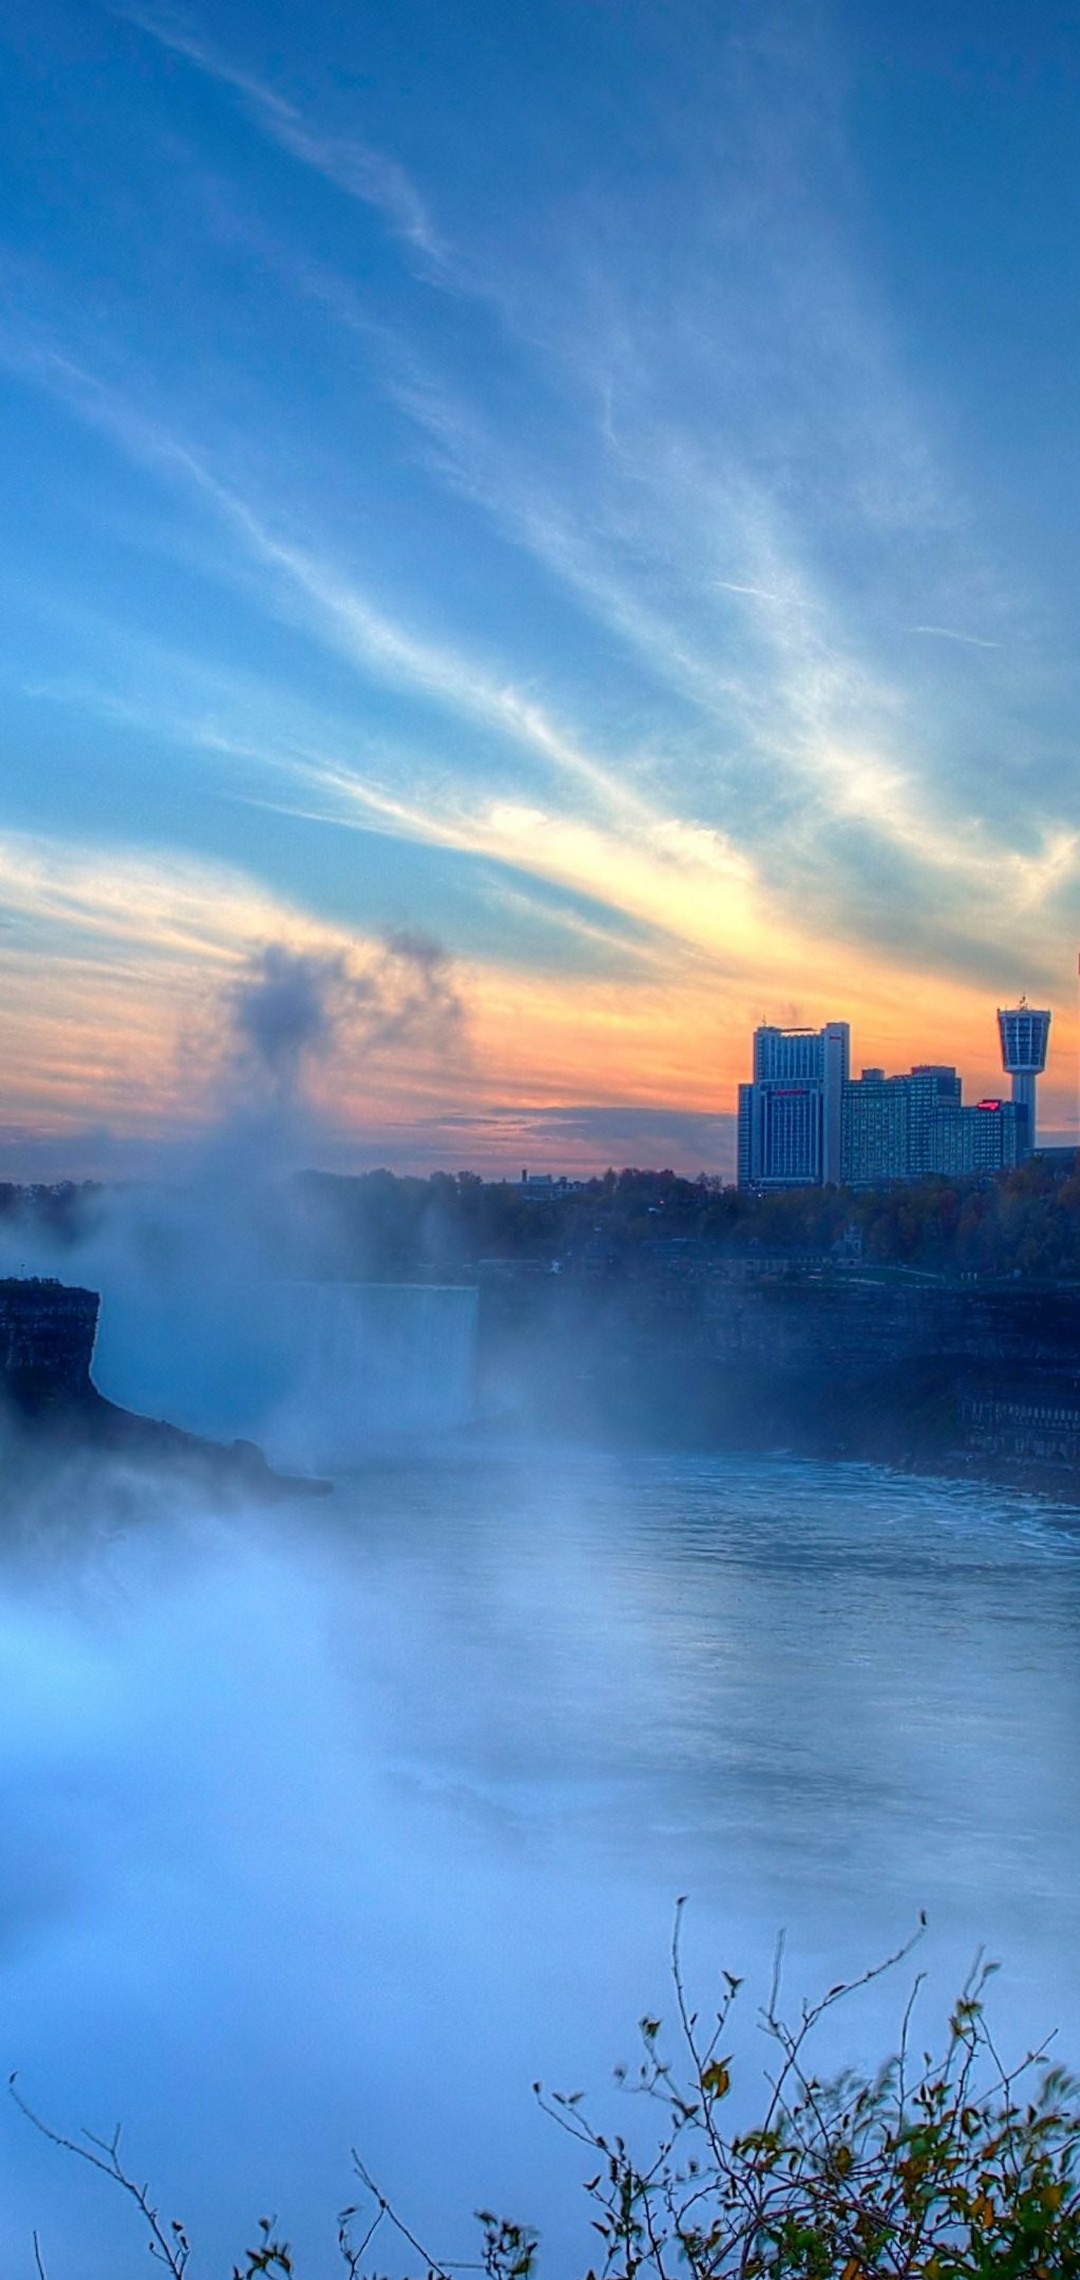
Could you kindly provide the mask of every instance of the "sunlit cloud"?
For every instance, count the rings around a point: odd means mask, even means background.
[[[121,851],[8,837],[0,843],[0,896],[12,1006],[6,1047],[8,1119],[22,1115],[38,1136],[97,1125],[151,1136],[196,1130],[217,1112],[221,1004],[267,944],[283,941],[327,969],[371,958],[373,945],[310,917],[221,866],[176,863]],[[630,990],[621,980],[579,976],[569,993],[562,978],[474,960],[458,966],[458,983],[468,1015],[471,1053],[464,1064],[418,1048],[382,1057],[375,1089],[365,1057],[315,1071],[314,1093],[334,1134],[358,1144],[410,1117],[460,1116],[466,1096],[477,1134],[492,1109],[487,1161],[497,1158],[499,1105],[517,1100],[531,1109],[604,1100],[666,1110],[676,1098],[701,1117],[716,1113],[717,1067],[739,1067],[748,1019],[777,998],[794,968],[758,940],[718,995],[718,959],[673,946],[645,961]],[[490,842],[511,851],[538,819],[505,814],[491,819]],[[986,1015],[973,995],[950,995],[951,1016],[968,1035]],[[880,1025],[898,1019],[886,976],[875,1012]],[[842,992],[842,968],[815,974],[815,988]],[[650,907],[656,888],[647,880],[642,906]],[[684,884],[688,856],[678,850]]]
[[[96,1006],[124,1032],[102,1115],[122,1115],[124,1087],[152,1121],[183,1101],[168,1043],[185,983],[208,993],[254,943],[287,937],[342,956],[341,880],[357,853],[356,939],[368,939],[371,864],[391,864],[403,923],[429,919],[428,898],[459,914],[482,1109],[619,1101],[729,1113],[749,1029],[797,1000],[809,1019],[851,1013],[870,1059],[967,1056],[991,1073],[993,994],[1026,985],[1049,991],[1080,889],[1066,676],[1040,632],[1041,600],[984,535],[894,313],[867,272],[841,88],[816,20],[704,25],[696,70],[709,99],[637,90],[656,150],[665,154],[646,201],[636,170],[568,170],[556,228],[548,192],[487,202],[471,176],[468,196],[443,157],[420,188],[371,92],[323,101],[288,64],[249,66],[236,27],[139,4],[112,9],[153,88],[153,161],[176,191],[177,242],[206,302],[191,311],[188,372],[180,296],[165,297],[178,334],[158,348],[149,268],[145,312],[103,288],[92,308],[40,259],[0,338],[7,382],[96,456],[72,557],[79,565],[31,662],[15,638],[7,687],[51,717],[80,786],[84,743],[102,758],[114,830],[109,856],[93,852],[84,806],[68,837],[18,841],[13,917],[48,975],[28,966],[18,1097],[96,1098],[94,1070],[114,1067]],[[450,1077],[404,1068],[393,1078],[420,1116],[468,1115]],[[215,347],[215,293],[250,307],[252,352]],[[125,556],[124,593],[106,598],[80,568]],[[202,861],[216,834],[233,854],[250,822],[248,855],[217,870]],[[178,87],[192,99],[172,142],[157,131]],[[64,991],[92,1047],[60,1030]],[[336,862],[334,897],[318,876],[319,850]]]
[[[772,503],[740,477],[679,460],[675,436],[647,430],[632,455],[628,427],[622,432],[618,478],[633,483],[639,529],[642,494],[649,499],[647,551],[636,560],[610,498],[585,519],[542,478],[522,465],[517,447],[493,434],[477,411],[448,401],[434,384],[390,374],[396,396],[435,442],[435,467],[494,517],[598,614],[678,697],[704,715],[722,744],[715,774],[738,816],[739,833],[753,839],[755,826],[732,775],[768,761],[775,785],[799,782],[798,832],[804,849],[835,870],[825,846],[832,816],[871,821],[888,842],[980,888],[988,863],[1016,868],[1010,828],[980,850],[973,845],[948,780],[930,776],[912,745],[909,699],[854,650],[851,629],[838,625],[835,605],[798,559],[797,540]],[[769,607],[737,645],[707,610],[710,589]],[[760,583],[715,576],[708,555],[734,538],[759,569]],[[700,563],[699,590],[687,605],[684,564]],[[768,812],[774,859],[786,832],[772,805]],[[867,748],[874,733],[896,756]],[[1001,644],[957,635],[987,649]]]

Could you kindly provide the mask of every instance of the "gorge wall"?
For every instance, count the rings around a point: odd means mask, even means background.
[[[556,1276],[508,1278],[484,1289],[481,1350],[485,1386],[491,1399],[510,1398],[532,1419],[641,1440],[752,1449],[787,1447],[804,1452],[955,1470],[984,1470],[1080,1493],[1080,1288],[988,1288],[881,1279],[854,1274],[736,1277],[716,1273],[691,1277],[653,1276],[606,1284]]]
[[[634,1444],[776,1449],[1010,1478],[1080,1498],[1080,1286],[978,1287],[878,1280],[860,1274],[753,1278],[655,1276],[609,1283],[546,1273],[507,1275],[484,1284],[478,1323],[481,1407],[541,1431],[581,1433]],[[392,1398],[383,1381],[391,1360],[402,1383],[392,1403],[417,1398],[413,1377],[451,1403],[444,1424],[463,1421],[471,1377],[474,1291],[431,1292],[428,1307],[409,1307],[407,1353],[401,1323],[387,1321],[387,1291],[358,1285],[293,1290],[294,1329],[308,1357],[303,1408],[322,1409],[330,1380],[365,1438]],[[100,1302],[96,1292],[44,1279],[0,1280],[0,1391],[14,1411],[28,1417],[75,1415],[102,1426],[125,1416],[95,1391],[91,1371]]]

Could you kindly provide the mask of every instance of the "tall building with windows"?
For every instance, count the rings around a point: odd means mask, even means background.
[[[986,1099],[965,1107],[960,1077],[951,1065],[919,1064],[903,1075],[888,1076],[879,1068],[864,1069],[856,1080],[848,1074],[849,1025],[832,1022],[819,1031],[760,1028],[754,1034],[754,1081],[739,1088],[739,1185],[760,1192],[809,1185],[835,1184],[869,1187],[933,1173],[952,1177],[999,1171],[1018,1164],[1029,1150],[1029,1107],[1024,1097]],[[1022,1040],[1010,1050],[1030,1056],[1039,1049]]]
[[[1027,1108],[1023,1102],[986,1098],[972,1106],[942,1105],[932,1119],[928,1170],[952,1177],[995,1172],[1015,1167],[1027,1153]]]
[[[844,1089],[842,1172],[844,1185],[873,1186],[892,1179],[910,1178],[938,1168],[937,1120],[943,1110],[961,1110],[961,1082],[954,1068],[942,1065],[919,1065],[907,1074],[887,1078],[881,1069],[866,1069]]]
[[[739,1088],[738,1184],[764,1191],[839,1182],[842,1174],[843,1096],[849,1074],[849,1024],[833,1021],[818,1031],[761,1026],[753,1034],[753,1081]]]
[[[1027,1145],[1030,1150],[1036,1145],[1036,1100],[1037,1078],[1045,1070],[1051,1014],[1050,1010],[1030,1008],[1023,997],[1015,1008],[998,1009],[997,1014],[1003,1069],[1012,1078],[1012,1101],[1027,1111]]]
[[[962,1084],[954,1066],[939,1064],[916,1064],[906,1081],[909,1087],[908,1173],[916,1177],[940,1167],[935,1162],[935,1118],[950,1108],[960,1111],[962,1103]]]

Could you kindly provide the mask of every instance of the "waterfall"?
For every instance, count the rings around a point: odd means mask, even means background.
[[[466,1423],[473,1411],[478,1292],[470,1287],[329,1282],[288,1285],[285,1303],[290,1310],[295,1369],[289,1389],[265,1423],[268,1453],[279,1462],[342,1465],[358,1461],[373,1447],[442,1434]]]
[[[127,1407],[217,1438],[253,1438],[277,1465],[334,1470],[359,1462],[373,1449],[438,1436],[466,1424],[473,1412],[478,1293],[473,1287],[300,1281],[224,1286],[211,1293],[105,1288],[94,1366],[95,1383],[107,1397]]]

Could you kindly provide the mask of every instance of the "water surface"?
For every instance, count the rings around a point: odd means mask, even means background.
[[[0,1579],[2,2048],[30,2096],[63,2127],[126,2125],[133,2158],[220,2270],[262,2210],[277,2210],[313,2271],[332,2269],[333,2212],[350,2194],[348,2148],[355,2143],[441,2254],[470,2253],[469,2210],[485,2201],[547,2224],[556,2271],[573,2250],[577,2163],[531,2105],[530,2081],[603,2085],[643,2008],[667,2009],[666,1954],[675,1894],[688,1892],[687,1966],[702,1997],[721,1962],[762,1983],[778,1927],[787,1926],[792,1999],[882,1955],[927,1911],[931,1998],[945,2001],[980,1941],[1005,1960],[997,2006],[1006,2040],[1062,2023],[1064,2047],[1080,2054],[1080,2009],[1069,1980],[1080,1927],[1080,1516],[1011,1494],[794,1462],[554,1455],[539,1449],[382,1464],[350,1477],[327,1505],[230,1518],[192,1511],[118,1531],[87,1513],[83,1529],[10,1549]],[[3,2123],[5,2269],[31,2273],[30,2226],[38,2224],[53,2276],[144,2270],[143,2235],[100,2185],[40,2144],[12,2112]],[[847,2054],[873,2060],[902,2003],[907,1980],[876,1990],[836,2033]]]

